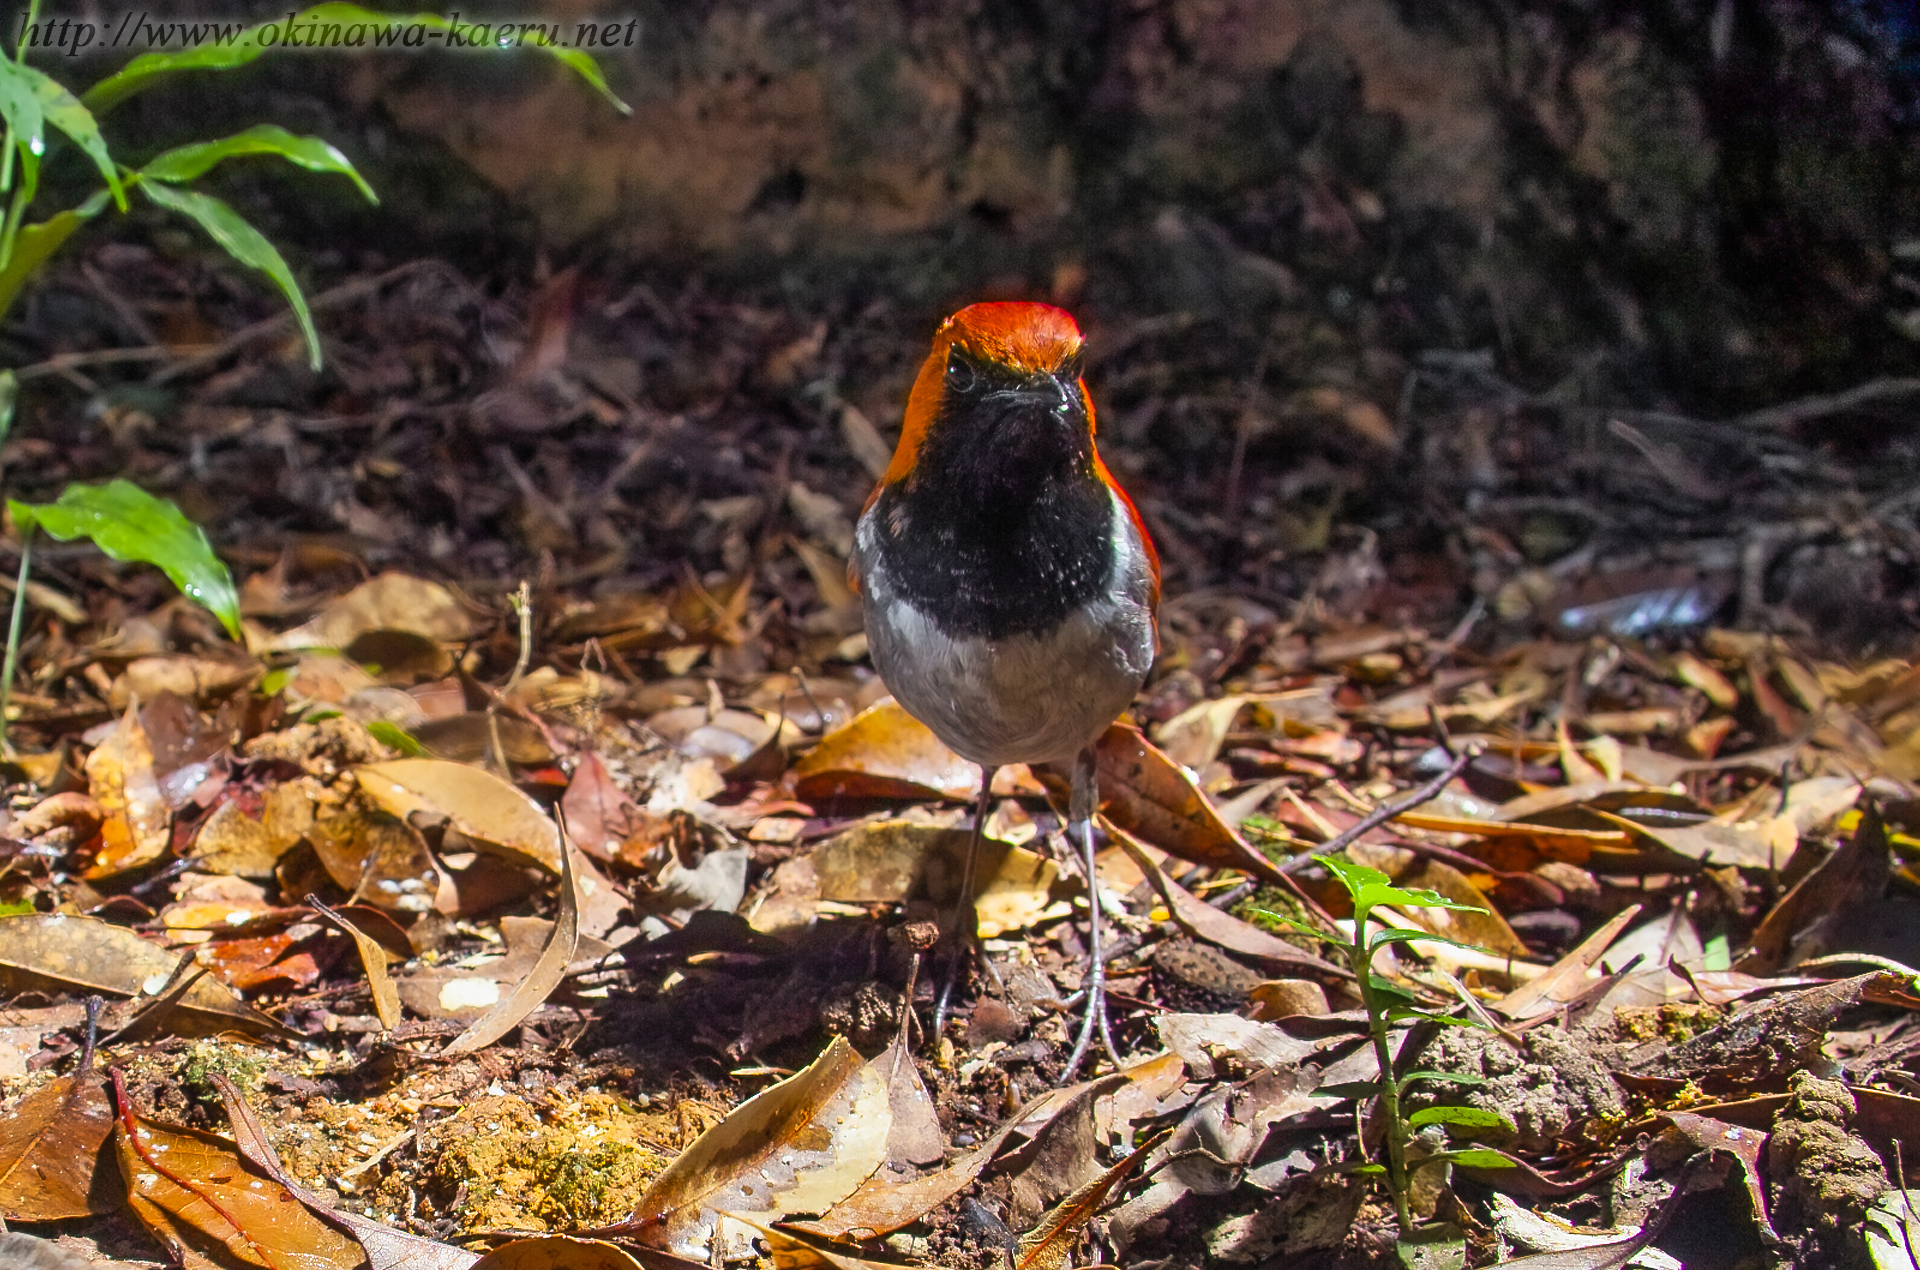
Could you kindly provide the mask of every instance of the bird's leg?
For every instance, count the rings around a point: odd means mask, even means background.
[[[1083,980],[1083,1017],[1079,1034],[1061,1079],[1070,1080],[1087,1052],[1097,1025],[1104,1049],[1117,1068],[1123,1065],[1112,1039],[1107,1012],[1101,940],[1101,919],[1091,820],[1097,807],[1096,752],[1091,744],[1078,755],[1073,770],[1069,806],[1068,836],[1080,849],[1081,862],[1088,888],[1089,913],[1088,968]]]
[[[991,800],[991,786],[998,768],[981,765],[981,780],[972,829],[962,871],[960,893],[952,926],[943,934],[943,942],[948,944],[946,972],[936,1002],[930,1037],[937,1042],[943,1030],[952,995],[967,953],[975,947],[976,920],[973,916],[974,876]],[[966,928],[964,940],[958,938],[963,922]]]

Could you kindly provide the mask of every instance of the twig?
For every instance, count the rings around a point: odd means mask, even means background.
[[[522,578],[517,589],[509,598],[509,602],[518,619],[519,633],[519,648],[515,666],[506,684],[499,692],[502,697],[509,696],[525,674],[530,664],[533,632],[533,612],[529,582]]]
[[[1882,377],[1830,396],[1810,397],[1751,412],[1730,421],[1743,427],[1757,429],[1781,429],[1801,421],[1844,412],[1879,400],[1920,395],[1920,377]]]
[[[130,347],[59,354],[44,361],[20,368],[14,373],[22,381],[53,375],[61,375],[84,367],[132,362],[167,361],[175,355],[174,350],[164,345],[138,347]]]
[[[1453,779],[1459,775],[1478,753],[1477,748],[1468,748],[1457,755],[1445,770],[1429,782],[1398,802],[1382,805],[1347,829],[1327,841],[1278,865],[1282,873],[1297,873],[1312,864],[1320,857],[1341,851],[1375,828],[1437,797]]]

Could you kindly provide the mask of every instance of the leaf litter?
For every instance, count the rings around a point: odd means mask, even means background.
[[[1920,1152],[1912,965],[1920,964],[1920,670],[1903,658],[1833,662],[1814,642],[1742,630],[1433,630],[1234,594],[1173,595],[1157,676],[1100,750],[1105,826],[1094,895],[1116,930],[1106,975],[1125,1068],[1057,1088],[1083,951],[1086,887],[1062,838],[1060,773],[1000,772],[954,1024],[927,1037],[977,775],[889,701],[869,671],[840,564],[864,475],[817,470],[802,446],[765,486],[697,496],[652,474],[697,459],[719,417],[665,414],[577,374],[562,339],[543,358],[582,427],[645,426],[603,485],[552,452],[483,446],[524,496],[498,499],[468,472],[456,496],[553,544],[524,627],[499,562],[464,537],[445,554],[364,549],[413,533],[404,501],[368,492],[435,466],[408,430],[383,435],[344,514],[363,547],[294,532],[241,558],[242,643],[132,572],[80,563],[29,630],[0,895],[0,1025],[24,1040],[0,1129],[0,1216],[20,1224],[122,1221],[196,1265],[607,1267],[678,1265],[1377,1265],[1394,1255],[1389,1213],[1357,1168],[1380,1151],[1376,1069],[1350,975],[1286,918],[1335,937],[1352,912],[1314,853],[1346,834],[1345,858],[1484,913],[1389,907],[1377,973],[1422,1006],[1494,1026],[1399,1030],[1400,1063],[1438,1075],[1415,1084],[1420,1131],[1467,1155],[1419,1201],[1457,1231],[1469,1261],[1599,1265],[1621,1250],[1708,1266],[1773,1255],[1805,1265],[1852,1265],[1903,1155]],[[394,284],[416,316],[479,313],[458,281],[424,269]],[[589,560],[566,543],[627,543],[641,520],[673,556],[658,568]],[[78,1065],[88,1039],[69,1013],[88,995],[108,999],[103,1060],[124,1096]],[[234,429],[308,427],[194,395],[193,419]],[[396,357],[465,357],[426,323]],[[1720,1251],[1685,1239],[1707,1221],[1731,1231]],[[1443,775],[1425,803],[1379,815]]]

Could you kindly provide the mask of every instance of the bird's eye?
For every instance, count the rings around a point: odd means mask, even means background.
[[[947,365],[946,379],[950,388],[957,392],[969,390],[977,380],[977,373],[972,364],[956,351],[950,355]]]

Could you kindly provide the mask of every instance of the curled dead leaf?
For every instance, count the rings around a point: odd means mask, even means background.
[[[749,1099],[689,1146],[648,1188],[628,1222],[606,1231],[687,1257],[736,1259],[750,1256],[753,1230],[725,1214],[737,1213],[768,1222],[793,1213],[825,1211],[864,1183],[885,1162],[891,1118],[888,1075],[861,1061],[844,1038],[835,1038],[821,1057],[803,1071]]]
[[[795,765],[799,797],[812,804],[834,798],[911,799],[934,797],[967,800],[978,794],[979,769],[945,746],[928,728],[890,698],[868,708],[839,730],[830,733]]]
[[[403,820],[417,811],[443,817],[457,830],[478,845],[487,845],[526,859],[557,875],[563,870],[559,829],[532,799],[507,782],[482,769],[439,759],[403,759],[363,765],[354,770],[361,788],[382,809]]]
[[[456,642],[466,639],[472,632],[472,623],[454,595],[442,585],[404,574],[389,572],[375,577],[329,603],[316,618],[273,639],[269,647],[278,651],[317,648],[345,649],[359,637],[374,630],[408,631],[437,641]]]
[[[101,849],[85,877],[103,877],[151,864],[165,853],[170,843],[172,809],[158,784],[150,741],[136,713],[129,708],[106,739],[91,752],[85,766],[93,798],[104,814]]]

